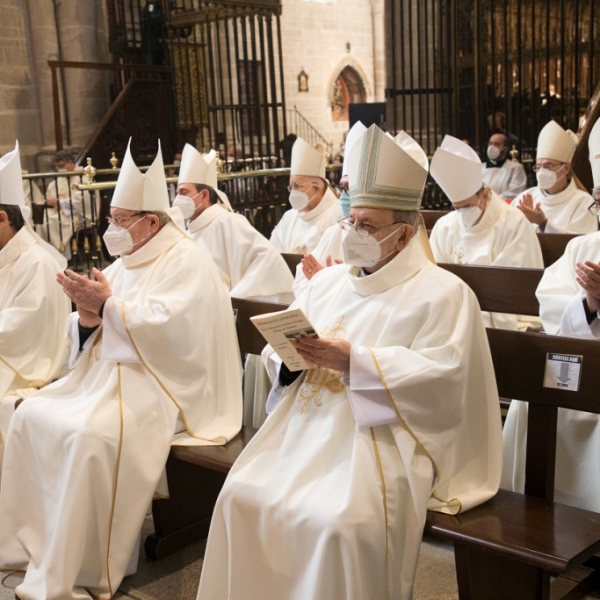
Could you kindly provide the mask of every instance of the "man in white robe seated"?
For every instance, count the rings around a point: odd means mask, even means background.
[[[93,220],[91,195],[87,192],[76,191],[71,187],[75,184],[87,183],[87,178],[81,169],[78,175],[60,175],[50,182],[46,190],[46,203],[48,207],[44,212],[44,223],[36,226],[36,230],[42,238],[49,242],[56,248],[70,259],[71,253],[71,239],[78,229],[91,226]],[[76,168],[73,156],[69,151],[59,151],[55,158],[55,167],[58,173],[73,173]]]
[[[307,286],[309,281],[317,272],[326,267],[343,261],[342,243],[346,232],[335,223],[325,230],[321,239],[313,251],[306,254],[296,269],[293,289],[296,299]],[[339,200],[340,209],[342,217],[348,217],[350,210],[350,198],[348,192],[348,158],[353,147],[366,131],[366,127],[358,120],[349,131],[345,141],[344,159],[340,181],[341,194]]]
[[[325,177],[326,173],[325,154],[323,148],[313,148],[300,137],[295,141],[292,151],[290,178],[290,195],[289,200],[292,208],[285,213],[271,234],[270,240],[274,247],[281,253],[306,254],[314,250],[326,229],[337,222],[341,217],[337,196],[331,188]]]
[[[540,302],[540,314],[545,331],[549,334],[595,340],[600,340],[600,232],[574,238],[569,242],[563,256],[546,270],[535,294]],[[598,462],[598,449],[600,445],[600,417],[596,414],[559,408],[558,413],[555,488],[554,501],[594,511],[600,512],[600,468]],[[503,432],[504,442],[504,462],[502,488],[523,492],[525,480],[525,460],[527,436],[528,403],[512,400]],[[600,210],[600,121],[596,121],[588,141],[594,184],[594,204],[591,209],[596,218]],[[596,364],[586,368],[597,368]]]
[[[488,160],[482,164],[482,175],[483,183],[494,191],[504,200],[510,201],[525,190],[527,187],[527,177],[523,165],[516,161],[510,160],[508,156],[509,150],[508,139],[506,135],[501,133],[495,133],[490,137],[487,149],[487,156]]]
[[[68,271],[57,278],[78,309],[69,323],[71,374],[28,397],[14,413],[7,437],[0,502],[0,569],[26,571],[24,581],[16,589],[17,597],[27,600],[109,599],[119,588],[172,444],[222,444],[236,435],[241,425],[241,368],[231,303],[214,261],[169,219],[167,186],[160,152],[145,176],[136,168],[128,148],[111,203],[111,225],[104,236],[108,251],[122,257],[102,272],[94,269],[95,281]]]
[[[183,151],[174,206],[178,206],[187,220],[187,228],[190,235],[197,244],[209,253],[220,268],[230,279],[232,297],[243,298],[292,293],[293,278],[285,261],[281,255],[265,237],[253,227],[243,215],[232,212],[230,207],[220,202],[216,182],[216,153],[213,149],[208,155],[204,156],[187,143]]]
[[[495,193],[483,185],[480,159],[472,148],[458,139],[447,135],[433,157],[431,165],[431,174],[453,205],[455,210],[441,217],[434,225],[430,238],[431,245],[436,261],[443,263],[543,269],[543,259],[537,235],[521,211],[508,205]],[[520,318],[516,315],[484,312],[483,317],[487,327],[524,330],[535,321],[530,317]]]
[[[16,148],[0,158],[0,470],[4,445],[8,427],[15,405],[38,388],[45,386],[58,376],[67,352],[67,346],[64,332],[67,319],[71,311],[71,303],[56,283],[56,273],[66,268],[66,260],[54,249],[40,239],[32,229],[28,222],[30,210],[26,207],[22,183],[18,142]]]
[[[217,188],[216,152],[212,149],[209,154],[204,156],[187,143],[183,151],[174,206],[179,207],[187,221],[187,228],[190,236],[198,245],[209,253],[215,262],[230,280],[230,296],[240,298],[292,295],[293,277],[283,257],[265,237],[252,226],[244,216],[233,212],[226,195]],[[250,355],[246,360],[244,382],[244,424],[258,428],[266,417],[264,408],[270,387],[270,382],[259,356]]]
[[[591,196],[586,192],[578,188],[571,172],[571,161],[576,148],[576,136],[570,131],[566,131],[554,121],[550,121],[544,127],[538,137],[536,164],[535,168],[538,185],[525,191],[514,199],[512,204],[521,210],[537,231],[544,233],[559,233],[582,234],[598,231],[598,220],[587,210],[592,202]]]
[[[501,429],[498,398],[487,338],[475,295],[461,280],[431,263],[416,231],[419,208],[427,171],[374,125],[351,151],[349,169],[351,208],[344,245],[349,264],[333,266],[318,273],[294,305],[302,309],[321,338],[300,338],[298,352],[316,367],[293,373],[282,367],[269,400],[269,418],[233,466],[214,510],[199,588],[198,600],[230,599],[351,600],[410,599],[427,508],[458,514],[488,499],[495,493],[500,479]]]

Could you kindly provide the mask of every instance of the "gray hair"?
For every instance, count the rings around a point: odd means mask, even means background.
[[[164,211],[144,211],[144,214],[147,214],[157,216],[159,220],[159,227],[161,228],[171,221],[171,217]]]
[[[393,210],[393,222],[399,222],[406,223],[412,226],[415,234],[417,232],[419,225],[419,218],[420,214],[419,211],[407,211]]]

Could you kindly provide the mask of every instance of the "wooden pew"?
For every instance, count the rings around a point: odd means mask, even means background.
[[[577,234],[556,234],[538,233],[537,236],[542,252],[544,267],[547,268],[559,259],[564,253],[566,246],[570,240],[577,236]]]
[[[255,428],[243,427],[240,433],[225,446],[172,446],[166,466],[169,494],[169,499],[162,498],[153,500],[152,509],[155,531],[145,539],[145,555],[153,559],[161,559],[194,542],[206,537],[215,502],[227,475],[233,463],[256,432]],[[265,340],[250,321],[250,316],[284,310],[288,305],[272,302],[232,299],[232,305],[237,312],[236,325],[241,357],[248,353],[260,354],[265,345]]]
[[[425,531],[453,541],[460,600],[497,600],[543,600],[582,597],[586,592],[600,584],[597,571],[587,570],[583,582],[567,578],[600,550],[600,514],[553,502],[557,412],[558,407],[600,413],[598,394],[600,373],[596,367],[600,358],[600,343],[593,341],[499,330],[488,330],[499,395],[529,401],[529,408],[525,495],[501,490],[489,501],[463,514],[452,516],[429,511]],[[546,358],[548,352],[583,356],[580,389],[576,392],[543,387]],[[567,575],[556,579],[550,586],[550,578],[557,575]]]
[[[438,210],[423,210],[421,212],[425,225],[426,230],[429,231],[431,230],[439,218],[443,217],[445,215],[450,211]]]

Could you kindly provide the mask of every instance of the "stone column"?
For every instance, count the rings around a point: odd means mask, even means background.
[[[27,9],[22,0],[0,0],[0,153],[2,154],[13,149],[15,140],[19,139],[24,168],[32,168],[32,162],[27,158],[34,155],[38,150],[41,140],[40,113],[36,84],[35,70],[30,54],[29,26],[27,16]]]
[[[386,73],[385,60],[385,39],[384,16],[384,0],[371,0],[372,26],[373,52],[374,95],[374,102],[383,102],[385,99]]]

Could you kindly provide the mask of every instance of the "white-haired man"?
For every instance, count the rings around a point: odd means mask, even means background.
[[[306,254],[314,250],[326,229],[337,222],[341,216],[337,197],[325,179],[326,170],[324,150],[311,147],[302,137],[295,141],[292,151],[289,189],[290,193],[289,200],[292,208],[286,212],[271,234],[270,241],[280,253]]]

